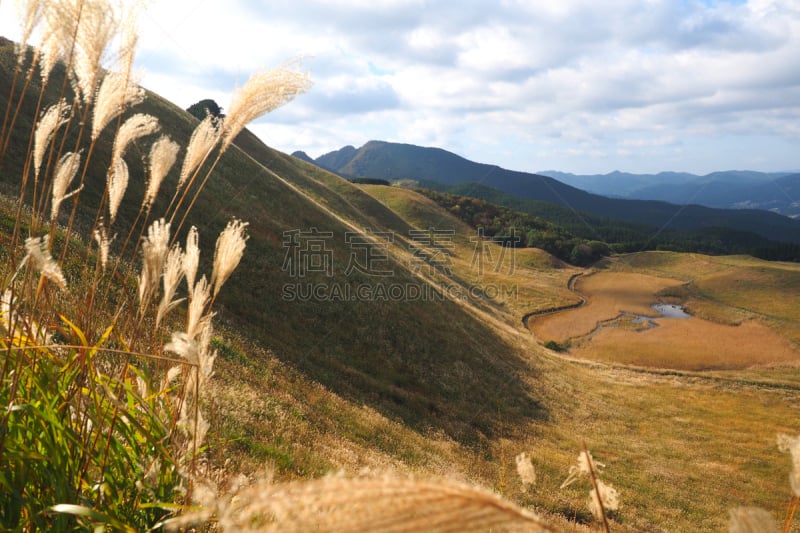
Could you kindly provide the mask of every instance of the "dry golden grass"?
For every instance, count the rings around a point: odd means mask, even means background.
[[[501,306],[511,314],[506,319],[518,325],[522,317],[533,311],[575,303],[579,299],[565,287],[570,276],[582,270],[567,265],[544,251],[532,248],[506,249],[488,241],[483,243],[484,248],[478,248],[478,232],[442,208],[430,199],[412,190],[396,187],[365,185],[362,189],[396,213],[410,226],[421,229],[453,230],[452,247],[449,259],[449,266],[454,278],[463,283],[470,295]],[[407,245],[408,232],[403,228],[394,228],[396,240]]]
[[[738,326],[718,324],[697,318],[683,319],[662,318],[657,320],[657,327],[644,331],[633,331],[617,328],[604,328],[591,337],[591,341],[573,352],[577,356],[606,361],[651,367],[693,370],[726,369],[739,369],[759,365],[775,363],[800,363],[800,351],[795,350],[790,342],[768,327],[756,321],[748,321]]]

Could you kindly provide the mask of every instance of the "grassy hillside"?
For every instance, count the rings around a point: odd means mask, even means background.
[[[213,342],[220,355],[206,411],[211,424],[207,457],[225,488],[240,473],[255,477],[272,468],[277,480],[316,477],[342,469],[353,476],[363,468],[428,476],[437,475],[479,483],[541,513],[565,531],[589,524],[585,485],[558,490],[584,443],[607,468],[603,477],[619,489],[623,506],[611,516],[614,531],[719,530],[727,523],[729,507],[756,504],[781,517],[788,497],[789,457],[778,452],[774,444],[776,432],[796,433],[797,385],[773,388],[771,378],[787,369],[746,371],[730,375],[665,373],[567,358],[543,349],[520,322],[525,313],[576,302],[566,284],[578,270],[537,249],[511,251],[479,238],[474,230],[431,201],[412,191],[378,186],[359,187],[317,167],[270,149],[246,131],[222,158],[187,222],[200,228],[203,270],[208,271],[214,234],[233,216],[247,221],[249,237],[244,259],[215,304],[219,329]],[[0,173],[0,182],[9,195],[18,190],[23,153],[35,112],[28,97]],[[197,121],[187,113],[151,93],[137,110],[158,116],[164,131],[184,147]],[[103,162],[108,163],[111,140],[102,135],[78,213],[86,224],[102,193]],[[133,224],[145,182],[130,156],[132,177],[117,229]],[[515,473],[514,456],[529,453],[539,476],[538,486],[524,490]],[[0,48],[0,99],[8,93],[10,44]],[[682,269],[678,255],[674,265],[628,262],[632,269]],[[163,186],[169,195],[175,188],[175,174]],[[725,298],[711,283],[709,299]],[[140,142],[134,152],[146,153],[150,142]],[[774,283],[769,275],[752,283]]]

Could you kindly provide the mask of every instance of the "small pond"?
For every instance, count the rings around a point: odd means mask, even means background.
[[[668,318],[689,318],[692,316],[686,312],[681,305],[671,304],[659,303],[651,306],[654,309],[663,317]]]

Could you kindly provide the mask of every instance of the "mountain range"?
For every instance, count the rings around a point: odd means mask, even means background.
[[[351,145],[313,159],[298,151],[294,155],[347,178],[357,177],[390,180],[411,180],[421,186],[441,191],[455,190],[468,197],[472,183],[477,194],[486,192],[486,187],[523,199],[545,202],[569,210],[656,228],[658,232],[666,230],[687,231],[722,228],[751,233],[773,241],[800,243],[800,221],[776,213],[753,208],[748,202],[759,205],[768,201],[769,194],[756,195],[738,202],[740,209],[707,207],[696,203],[671,203],[661,200],[643,200],[603,196],[583,190],[546,175],[507,170],[499,166],[474,162],[442,149],[372,140],[356,150]],[[756,188],[782,190],[788,204],[800,184],[800,175],[781,176],[772,181],[765,175],[761,184],[752,185],[753,173],[720,173],[712,176],[709,183],[716,184],[729,175]],[[691,176],[676,174],[685,187],[692,183]],[[612,175],[610,182],[625,181],[625,175]],[[707,190],[716,190],[719,185],[706,185]],[[661,187],[668,193],[670,188],[662,183]],[[672,197],[680,196],[679,188]]]
[[[663,172],[656,174],[635,174],[617,171],[600,175],[579,175],[549,170],[537,172],[584,190],[606,196],[633,199],[660,200],[677,204],[690,203],[719,208],[750,208],[768,210],[795,218],[800,216],[800,173],[767,173],[751,171],[720,171],[701,176],[689,173],[673,172]]]

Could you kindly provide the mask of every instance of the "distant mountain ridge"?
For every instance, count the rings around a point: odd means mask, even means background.
[[[639,200],[612,198],[584,191],[548,176],[508,170],[495,165],[477,163],[442,149],[371,140],[359,149],[349,146],[323,155],[314,160],[317,165],[346,177],[376,178],[389,180],[408,179],[417,180],[430,187],[442,190],[457,186],[464,195],[464,184],[474,183],[493,188],[518,197],[547,202],[574,210],[649,226],[660,229],[691,230],[718,227],[751,232],[772,240],[800,243],[800,222],[777,214],[754,209],[717,209],[696,205],[678,205],[656,200]]]
[[[784,172],[769,173],[737,170],[714,172],[703,176],[678,172],[663,172],[656,174],[635,174],[616,171],[607,174],[581,175],[548,170],[540,173],[586,191],[611,197],[650,200],[660,200],[682,205],[691,203],[718,208],[748,208],[768,210],[794,217],[800,216],[800,173]]]

